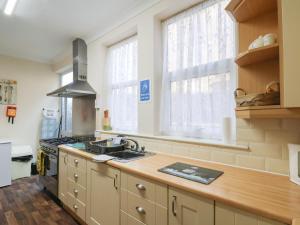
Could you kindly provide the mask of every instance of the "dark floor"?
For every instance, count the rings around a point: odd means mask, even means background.
[[[11,186],[0,188],[0,225],[78,225],[73,219],[44,192],[40,188],[37,184],[37,176],[33,176],[35,177],[19,179],[13,182]]]

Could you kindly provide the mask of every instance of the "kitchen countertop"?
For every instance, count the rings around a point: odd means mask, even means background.
[[[300,225],[300,218],[296,218],[295,220],[294,218],[292,225]]]
[[[127,163],[123,163],[115,161],[108,161],[107,164],[124,171],[158,181],[165,184],[196,194],[212,199],[216,201],[254,213],[268,218],[277,220],[284,223],[296,225],[300,225],[299,219],[300,213],[300,186],[289,181],[289,177],[280,175],[229,166],[216,163],[197,160],[164,154],[156,154],[156,155],[135,160]],[[180,162],[187,163],[202,167],[224,171],[224,174],[208,185],[198,183],[181,178],[158,172],[158,169],[176,162]],[[60,148],[71,153],[79,155],[91,160],[94,155],[61,144]]]

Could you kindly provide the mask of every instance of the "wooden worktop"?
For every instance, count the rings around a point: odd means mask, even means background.
[[[295,220],[294,218],[292,225],[300,225],[300,218],[296,218]]]
[[[226,204],[241,209],[272,219],[274,219],[287,224],[300,225],[298,219],[300,216],[300,186],[290,182],[287,176],[276,175],[268,173],[239,168],[215,163],[196,160],[164,154],[156,154],[156,155],[132,161],[127,163],[123,163],[114,161],[109,161],[106,163],[121,170],[135,174],[158,181],[177,188],[209,198]],[[224,171],[224,174],[209,185],[202,184],[159,172],[157,170],[161,168],[176,162],[180,162],[187,163],[202,167]],[[61,145],[60,148],[71,153],[79,155],[88,159],[92,159],[93,155],[70,147]]]

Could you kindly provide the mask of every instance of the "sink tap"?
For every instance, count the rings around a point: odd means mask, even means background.
[[[135,142],[135,149],[133,144],[132,146],[131,144],[131,150],[134,151],[139,152],[139,146],[138,142],[132,139],[127,139],[129,138],[125,139],[128,141],[128,140],[133,142],[134,144]]]

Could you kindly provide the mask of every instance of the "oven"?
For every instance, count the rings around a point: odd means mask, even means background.
[[[40,183],[44,188],[55,196],[58,197],[58,155],[50,153],[42,147],[41,148],[42,152],[43,150],[44,156],[44,174],[43,176],[39,176]]]
[[[87,136],[65,137],[59,138],[45,139],[41,139],[40,142],[40,148],[41,150],[44,154],[44,169],[43,174],[45,175],[40,175],[39,178],[39,183],[41,187],[45,189],[58,199],[58,177],[59,155],[59,151],[58,146],[64,144],[70,144],[80,142],[91,141],[95,141],[95,137],[92,135],[87,135]]]

